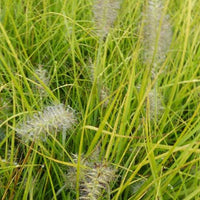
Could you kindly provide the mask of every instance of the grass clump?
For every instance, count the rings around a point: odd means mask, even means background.
[[[200,32],[199,24],[200,18],[199,14],[200,8],[197,0],[173,1],[148,0],[144,1],[130,0],[80,1],[68,0],[53,1],[47,0],[36,1],[30,0],[3,0],[0,4],[0,138],[0,196],[2,200],[34,199],[38,200],[53,199],[99,199],[106,200],[159,199],[163,200],[178,199],[200,199],[199,162],[199,120],[200,106],[199,102],[200,80],[199,48]]]

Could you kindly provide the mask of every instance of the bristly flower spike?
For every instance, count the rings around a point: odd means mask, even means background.
[[[48,94],[44,87],[40,82],[41,82],[47,86],[48,88],[50,84],[50,78],[46,69],[43,68],[42,65],[39,65],[37,69],[34,70],[34,74],[37,75],[37,79],[34,75],[33,77],[33,81],[34,79],[37,84],[36,83],[36,87],[39,93],[41,98],[42,98]],[[39,81],[38,79],[39,77]],[[35,90],[35,87],[34,88]]]
[[[27,140],[31,139],[34,140],[43,139],[41,140],[46,140],[47,134],[52,133],[50,132],[65,131],[70,128],[76,123],[75,112],[71,107],[68,106],[66,110],[63,104],[57,104],[59,105],[50,106],[46,107],[43,111],[44,112],[37,112],[33,117],[29,117],[29,119],[22,123],[17,126],[20,127],[16,129],[17,133],[21,136]]]
[[[84,155],[81,156],[81,165],[82,165],[86,166],[84,168],[80,168],[80,195],[79,199],[82,200],[97,200],[101,197],[102,197],[104,192],[108,192],[109,190],[110,185],[114,180],[116,171],[107,163],[98,160],[99,155],[95,152],[91,157],[87,158],[86,159]],[[67,176],[66,175],[67,182],[66,186],[71,189],[75,189],[76,183],[76,179],[77,171],[74,169],[69,169]],[[79,156],[75,156],[74,161],[76,164]],[[70,179],[70,183],[69,185],[69,181]]]
[[[151,120],[156,119],[158,119],[158,116],[159,118],[164,110],[164,107],[162,105],[162,98],[161,98],[162,96],[157,92],[155,88],[153,88],[149,93],[148,95],[150,107],[150,118]]]
[[[42,68],[40,65],[35,71],[34,71],[36,75],[40,78],[43,83],[48,86],[49,84],[49,78],[47,70]]]
[[[113,24],[116,19],[118,10],[120,7],[120,1],[118,0],[94,0],[93,11],[94,15],[94,19],[96,28],[96,32],[99,37],[103,39],[104,38],[105,38]]]
[[[144,55],[145,63],[149,64],[153,62],[152,77],[154,77],[157,72],[158,68],[158,67],[165,59],[167,52],[168,52],[171,41],[172,35],[171,27],[168,19],[169,17],[168,16],[163,14],[164,8],[162,2],[162,0],[149,0],[146,10],[145,15],[144,37]]]
[[[149,66],[151,66],[151,79],[155,79],[156,75],[159,72],[160,68],[165,60],[167,54],[170,46],[172,35],[171,27],[167,15],[165,15],[165,9],[162,3],[162,0],[148,0],[148,4],[146,8],[145,16],[144,33],[144,62]],[[152,89],[152,91],[148,94],[150,106],[150,118],[152,119],[156,119],[156,121],[158,117],[162,112],[163,108],[161,102],[162,96],[158,91],[158,84],[157,79]]]
[[[102,196],[102,192],[103,190],[108,191],[109,185],[113,180],[115,176],[115,170],[114,170],[106,164],[102,163],[100,163],[92,167],[94,168],[87,171],[89,172],[85,175],[85,179],[83,183],[81,184],[82,190],[81,194],[80,199],[89,200],[97,200]]]

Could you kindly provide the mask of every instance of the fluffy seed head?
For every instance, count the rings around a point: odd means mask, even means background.
[[[165,59],[167,51],[168,52],[171,41],[172,35],[171,28],[170,24],[168,20],[169,17],[166,15],[163,16],[163,8],[162,1],[160,0],[149,0],[148,7],[147,5],[145,16],[144,37],[144,49],[145,47],[144,55],[145,63],[150,64],[153,60],[153,73],[156,73],[159,64],[160,65]]]
[[[96,200],[100,198],[98,197],[102,197],[103,191],[108,191],[109,187],[109,185],[113,180],[115,176],[115,170],[106,163],[99,161],[97,161],[99,156],[95,154],[95,159],[92,155],[90,158],[85,159],[83,154],[81,160],[81,165],[85,166],[86,167],[80,169],[80,199],[85,200]],[[68,173],[66,177],[69,183],[69,179],[71,184],[70,187],[71,189],[75,189],[76,183],[76,176],[77,174],[76,169],[69,169]],[[77,163],[77,158],[79,157],[75,155],[74,162]],[[68,186],[69,188],[69,184],[65,184]]]
[[[77,169],[75,168],[70,168],[69,167],[68,172],[66,176],[66,186],[67,188],[75,190],[76,188],[76,181]],[[80,176],[80,181],[82,181],[83,180],[85,176],[86,170],[85,168],[81,168],[79,176]],[[81,158],[80,164],[83,166],[87,166],[88,164],[87,160],[83,158],[83,155]],[[73,155],[73,159],[76,164],[78,161],[78,155],[74,154]]]
[[[41,65],[39,68],[35,70],[35,73],[41,80],[45,85],[49,85],[49,77],[46,69],[42,69]]]
[[[96,31],[97,35],[101,38],[103,38],[108,34],[109,30],[112,26],[117,16],[117,12],[120,7],[120,3],[119,0],[94,0],[93,10],[96,29]]]
[[[100,100],[105,102],[103,102],[103,107],[106,108],[108,106],[109,102],[108,95],[109,97],[109,91],[107,87],[102,87],[102,88],[100,92]]]
[[[80,199],[89,200],[95,200],[100,199],[98,198],[102,196],[102,192],[103,190],[107,191],[109,187],[110,182],[114,180],[113,179],[115,175],[115,171],[106,164],[100,163],[93,167],[93,169],[90,169],[86,175],[84,182],[81,185],[82,189],[81,191],[81,195]]]
[[[88,65],[89,70],[89,74],[90,76],[89,77],[92,82],[94,82],[94,78],[95,80],[94,76],[95,72],[94,73],[95,69],[94,65],[91,60],[89,60],[89,67]]]
[[[39,77],[40,81],[41,81],[47,86],[49,86],[49,77],[46,69],[43,69],[41,65],[33,72]],[[47,93],[44,88],[34,76],[33,78],[36,82],[37,83],[38,83],[36,87],[39,91],[39,94],[42,96],[47,95]]]
[[[39,139],[45,140],[47,134],[52,132],[59,131],[66,131],[66,130],[71,128],[73,124],[75,124],[76,121],[74,113],[75,113],[73,109],[68,106],[66,110],[63,104],[57,104],[59,105],[50,106],[46,107],[43,111],[44,112],[38,112],[24,122],[18,125],[19,128],[16,129],[17,133],[24,138],[36,140]]]
[[[163,109],[161,96],[154,88],[153,90],[149,92],[148,99],[149,97],[150,111],[150,117],[152,120],[156,118],[154,117],[158,118],[161,114],[164,108]]]

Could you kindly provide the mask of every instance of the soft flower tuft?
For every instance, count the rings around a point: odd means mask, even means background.
[[[66,186],[67,188],[75,190],[76,188],[76,178],[77,172],[76,168],[69,168],[68,171],[66,178],[67,182],[66,180]],[[81,160],[80,162],[81,166],[88,166],[89,164],[87,160],[83,157],[83,155],[81,156]],[[84,178],[86,173],[86,169],[85,168],[81,168],[80,173],[80,180],[82,181]],[[74,163],[78,163],[78,156],[77,154],[73,154],[73,159]]]
[[[46,69],[43,68],[42,65],[38,65],[40,66],[38,68],[34,70],[34,74],[37,75],[37,79],[34,75],[33,78],[33,79],[36,83],[36,86],[35,84],[33,90],[37,89],[41,97],[46,96],[48,94],[46,90],[45,89],[42,84],[40,84],[41,81],[44,85],[45,84],[48,88],[50,84],[50,78]],[[40,81],[38,79],[39,77]]]
[[[75,116],[75,112],[72,108],[68,106],[66,110],[63,104],[57,104],[59,105],[50,106],[46,107],[43,111],[44,112],[38,112],[24,122],[18,125],[18,127],[16,130],[18,134],[24,138],[29,139],[37,140],[40,139],[45,140],[47,135],[48,134],[52,132],[63,131],[67,131],[65,130],[69,129],[75,124],[76,120]]]
[[[102,87],[102,88],[100,92],[100,101],[103,101],[103,105],[102,103],[103,108],[106,108],[108,106],[109,102],[108,95],[109,97],[109,91],[107,87]]]
[[[154,87],[154,89],[150,91],[148,95],[150,107],[150,119],[152,119],[152,120],[156,118],[156,119],[161,115],[163,110],[164,110],[164,107],[162,105],[162,97],[155,89]]]
[[[109,189],[109,185],[113,180],[115,176],[115,170],[104,163],[101,163],[94,165],[92,169],[88,170],[87,174],[85,176],[85,180],[82,182],[81,187],[81,194],[80,199],[89,200],[95,200],[100,199],[98,198],[102,196],[102,191],[108,191]]]
[[[41,65],[40,67],[35,70],[35,74],[39,77],[44,84],[48,86],[49,84],[49,77],[46,69],[42,69]]]
[[[106,37],[106,36],[109,32],[109,31],[113,24],[117,16],[118,9],[120,8],[120,1],[118,0],[94,0],[93,10],[95,23],[96,28],[96,32],[99,37],[102,38]]]
[[[107,192],[109,191],[110,183],[114,180],[115,176],[115,170],[107,163],[99,161],[98,160],[99,155],[95,155],[95,159],[93,155],[89,158],[85,158],[83,154],[81,158],[81,163],[82,167],[80,169],[80,199],[83,200],[97,200],[101,197],[103,196],[104,191]],[[68,188],[75,189],[76,187],[76,177],[77,173],[76,169],[72,169],[70,168],[66,177],[67,182],[71,182],[67,184],[66,184]],[[74,162],[77,163],[78,157],[79,156],[75,156],[74,158]]]
[[[144,55],[145,63],[149,64],[153,62],[152,76],[154,77],[155,73],[157,73],[158,67],[165,59],[167,52],[168,52],[171,41],[172,35],[171,27],[169,21],[168,16],[163,14],[164,8],[161,0],[149,0],[148,6],[147,6],[145,14],[144,38],[144,49],[145,47]]]

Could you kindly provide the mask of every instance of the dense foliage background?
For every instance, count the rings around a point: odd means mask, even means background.
[[[120,2],[120,8],[110,0],[111,5],[107,7],[108,18],[113,23],[107,24],[102,36],[102,23],[106,21],[100,17],[104,13],[94,13],[104,10],[94,8],[95,3],[103,6],[99,1],[81,0],[1,0],[0,5],[0,198],[5,199],[28,199],[32,200],[53,199],[94,199],[88,194],[94,192],[97,185],[95,199],[116,200],[160,199],[164,200],[177,199],[200,199],[200,135],[200,110],[199,98],[200,92],[200,47],[200,0],[151,1],[125,0]],[[160,62],[159,57],[160,47],[165,46],[166,40],[161,38],[148,41],[148,36],[154,34],[158,36],[167,33],[166,26],[171,32],[169,48]],[[19,130],[30,138],[30,128],[33,135],[43,133],[43,138],[24,139]],[[161,18],[156,25],[149,17],[148,9]],[[165,19],[168,21],[163,33],[161,22],[165,23]],[[151,49],[154,53],[150,61],[145,56],[152,56]],[[85,185],[92,180],[92,186]],[[60,111],[56,110],[57,106],[61,106]],[[152,4],[155,10],[151,11]],[[158,33],[153,32],[158,28]],[[102,177],[101,181],[96,177]],[[84,166],[88,167],[85,171]]]

